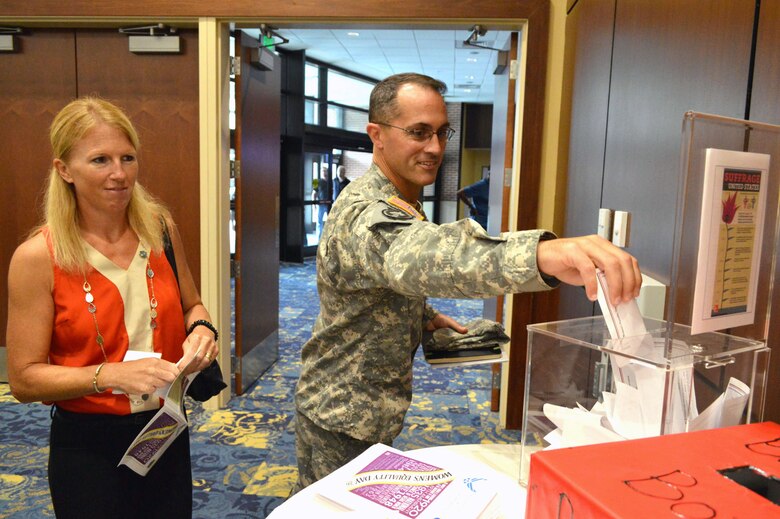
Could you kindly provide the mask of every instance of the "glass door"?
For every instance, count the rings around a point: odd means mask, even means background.
[[[314,255],[332,202],[332,181],[334,177],[336,165],[333,160],[333,153],[328,150],[319,150],[315,151],[305,151],[304,156],[303,180],[304,190],[304,215],[305,255]]]

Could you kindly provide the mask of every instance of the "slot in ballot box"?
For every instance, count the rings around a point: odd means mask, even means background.
[[[531,454],[541,450],[637,439],[762,421],[770,351],[763,342],[716,332],[691,335],[689,327],[648,318],[644,318],[647,335],[612,339],[602,316],[528,325],[528,358],[525,384],[520,484],[527,482]]]
[[[526,517],[536,519],[559,518],[596,519],[611,518],[656,519],[664,517],[703,518],[780,518],[780,425],[771,422],[760,423],[614,443],[544,451],[532,454],[526,506]]]

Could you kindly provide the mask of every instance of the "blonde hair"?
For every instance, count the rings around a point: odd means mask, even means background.
[[[86,272],[89,267],[83,241],[79,231],[77,199],[74,186],[66,182],[59,174],[56,167],[52,166],[44,196],[44,216],[42,224],[30,234],[35,235],[44,227],[48,228],[53,246],[55,264],[64,270]],[[59,159],[66,162],[73,147],[90,130],[97,125],[103,123],[122,131],[137,151],[140,145],[137,133],[126,114],[117,106],[98,97],[87,96],[75,100],[66,105],[55,117],[50,128],[50,140],[54,159]],[[136,181],[127,210],[129,224],[142,242],[158,253],[163,247],[162,236],[164,221],[170,221],[170,212]]]

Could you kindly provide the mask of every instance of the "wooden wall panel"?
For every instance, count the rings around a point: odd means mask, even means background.
[[[614,19],[617,0],[578,0],[566,18],[566,68],[563,90],[571,93],[570,113],[561,115],[570,119],[568,159],[568,173],[565,236],[593,235],[597,229],[598,208],[601,207],[604,158],[606,141]],[[576,387],[584,396],[590,392],[593,368],[601,355],[583,348],[575,355],[534,359],[535,383],[537,388],[551,395],[560,394]],[[587,299],[583,288],[564,285],[559,288],[558,313],[560,320],[593,315],[595,305]]]
[[[780,2],[765,2],[761,3],[756,49],[753,83],[752,87],[750,111],[750,119],[773,124],[780,125]]]
[[[97,94],[116,103],[124,109],[136,127],[141,141],[139,182],[160,199],[171,209],[184,243],[188,262],[197,285],[200,286],[200,238],[198,80],[198,47],[197,32],[193,30],[181,31],[182,52],[178,54],[132,54],[128,48],[128,37],[113,30],[79,30],[76,39],[78,59],[78,95]]]
[[[511,187],[518,192],[517,205],[518,209],[515,229],[520,230],[537,228],[539,188],[542,168],[542,147],[544,112],[549,22],[549,5],[535,12],[529,20],[526,52],[526,73],[522,130],[519,185]],[[554,320],[555,298],[548,293],[512,294],[511,338],[508,385],[506,389],[507,407],[505,422],[508,428],[522,428],[523,398],[526,374],[527,350],[527,324]]]
[[[0,192],[0,227],[0,270],[2,277],[0,284],[0,344],[4,345],[7,320],[7,274],[11,256],[30,230],[40,221],[42,214],[39,210],[45,185],[52,159],[48,133],[50,124],[58,110],[76,95],[74,44],[73,30],[39,29],[17,37],[18,52],[0,54],[0,140],[0,179],[4,187]]]
[[[567,214],[564,236],[576,236],[594,234],[597,229],[598,209],[601,205],[604,156],[606,141],[613,31],[616,0],[580,0],[567,16],[566,29],[567,58],[570,62],[567,71],[567,85],[572,93],[571,120],[568,157]],[[580,288],[564,286],[561,290],[560,305],[560,318],[564,319],[593,315],[594,304],[589,301]]]
[[[743,118],[749,113],[750,119],[780,124],[780,105],[777,101],[780,77],[780,2],[761,2],[752,90],[748,92],[751,76],[751,50],[756,2],[749,0],[706,2],[646,1],[617,0],[614,51],[608,86],[603,71],[599,85],[596,54],[578,38],[569,162],[569,193],[567,234],[582,234],[579,221],[591,225],[598,207],[591,190],[603,181],[601,206],[631,211],[633,218],[629,250],[639,258],[644,271],[667,283],[672,261],[674,218],[680,168],[681,124],[683,114],[689,110]],[[579,154],[577,138],[593,137],[586,124],[582,129],[579,116],[587,112],[586,122],[595,126],[594,120],[608,112],[606,149],[603,154],[596,146]],[[765,419],[780,420],[780,393],[775,389],[780,377],[780,360],[777,352],[770,366]],[[683,323],[693,294],[692,276],[682,275],[675,287],[678,293],[675,319]],[[592,84],[610,97],[607,111],[582,91]],[[581,171],[589,159],[596,163],[604,156],[604,180]],[[770,321],[768,333],[770,348],[780,337],[780,319]],[[588,0],[578,0],[571,15],[591,4]],[[682,262],[682,272],[693,270],[694,257]],[[780,306],[780,293],[776,289],[773,302],[775,312]],[[579,55],[585,58],[587,70],[580,73]],[[596,76],[591,82],[583,83],[580,78]]]
[[[57,0],[4,0],[0,6],[0,16],[92,16],[129,18],[138,17],[158,17],[162,16],[195,18],[199,17],[254,18],[262,17],[345,18],[351,20],[379,17],[392,20],[411,21],[417,24],[428,22],[428,18],[473,19],[476,15],[483,19],[522,18],[528,17],[540,6],[546,6],[549,0],[495,0],[485,1],[463,0],[450,0],[446,3],[436,2],[410,2],[399,0],[341,0],[337,2],[323,2],[319,0],[298,0],[294,2],[258,2],[254,0],[225,0],[218,2],[211,0],[137,0],[133,2],[117,2],[113,0],[71,0],[64,2]]]
[[[684,113],[689,110],[743,118],[746,104],[755,1],[751,0],[727,0],[684,2],[673,0],[618,0],[617,9],[608,124],[603,197],[602,206],[631,212],[631,240],[627,250],[639,258],[644,271],[668,284],[672,255],[674,220],[680,166],[681,124]]]
[[[761,2],[750,110],[750,119],[780,125],[780,42],[780,2]],[[780,286],[780,269],[775,268],[775,285],[771,308],[774,314],[769,324],[767,345],[772,349],[769,371],[769,378],[764,419],[780,423],[780,392],[777,388],[780,384]],[[776,257],[780,256],[780,246],[775,249]],[[780,153],[776,153],[772,160],[778,160]],[[779,196],[775,193],[769,196]]]

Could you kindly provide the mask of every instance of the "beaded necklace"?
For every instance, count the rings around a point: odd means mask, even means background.
[[[151,266],[149,255],[145,249],[139,250],[139,256],[143,259],[147,260],[146,271],[146,276],[148,280],[149,300],[149,327],[153,330],[157,328],[157,319],[158,313],[156,309],[158,305],[154,291],[154,272]],[[104,358],[104,362],[108,362],[107,355],[104,346],[104,339],[100,331],[97,318],[97,309],[94,296],[91,291],[92,289],[85,272],[84,277],[84,282],[82,287],[85,294],[85,301],[87,304],[87,311],[91,314],[94,324],[96,332],[96,341]]]

